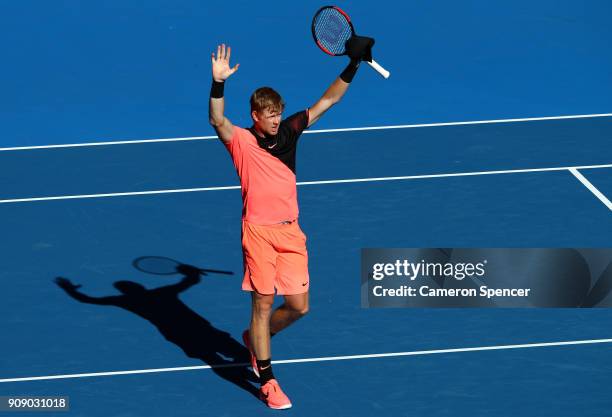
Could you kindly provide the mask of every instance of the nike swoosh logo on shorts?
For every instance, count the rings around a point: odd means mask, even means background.
[[[305,286],[309,283],[307,282],[305,283],[303,283],[302,286]]]

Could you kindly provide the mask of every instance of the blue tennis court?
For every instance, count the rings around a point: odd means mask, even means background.
[[[415,60],[392,53],[400,46],[379,10],[372,12],[362,1],[345,5],[368,32],[379,33],[374,51],[393,73],[386,82],[368,68],[362,68],[346,98],[300,139],[297,168],[301,226],[308,236],[311,281],[310,314],[273,339],[275,372],[295,406],[284,415],[499,416],[602,416],[612,409],[608,388],[612,376],[610,309],[364,309],[360,307],[360,249],[385,247],[609,247],[612,230],[612,127],[610,79],[612,60],[601,48],[610,31],[602,18],[611,6],[598,2],[546,2],[536,5],[521,1],[507,11],[483,3],[387,4],[399,9],[388,24],[411,18]],[[16,117],[6,117],[0,153],[0,250],[3,255],[0,273],[0,395],[68,396],[73,416],[230,416],[275,414],[256,399],[257,383],[246,366],[248,355],[239,337],[249,321],[250,297],[241,290],[240,189],[230,158],[206,122],[209,51],[221,35],[243,55],[235,85],[227,86],[230,118],[237,124],[248,125],[248,96],[254,86],[275,82],[288,99],[288,114],[310,104],[341,69],[341,64],[314,51],[307,26],[294,28],[319,5],[286,6],[272,1],[270,15],[245,2],[237,2],[234,31],[211,19],[214,8],[189,1],[179,4],[157,1],[146,6],[129,2],[90,6],[64,1],[59,11],[42,2],[11,5],[7,27],[35,53],[50,45],[38,23],[62,40],[60,61],[45,60],[46,79],[28,65],[31,56],[13,47],[9,53],[32,72],[6,67],[2,71],[18,80],[1,102]],[[133,260],[148,255],[169,257],[202,268],[232,272],[232,276],[211,273],[187,285],[180,275],[156,276],[134,269]],[[265,38],[256,28],[278,24],[278,48],[297,48],[278,58],[279,65],[266,72],[247,40]],[[53,281],[60,276],[80,285],[78,298],[66,293]],[[148,289],[138,295],[121,293],[114,285],[119,281]],[[302,89],[293,88],[296,76],[307,80]],[[432,52],[444,46],[445,60]],[[483,39],[482,30],[496,35]]]

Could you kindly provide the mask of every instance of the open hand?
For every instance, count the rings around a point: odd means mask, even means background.
[[[57,277],[54,282],[60,287],[65,290],[75,290],[81,287],[81,285],[77,285],[72,283],[69,279],[61,277]]]
[[[230,58],[231,54],[231,49],[228,45],[227,49],[225,44],[221,44],[223,45],[218,45],[216,58],[214,52],[213,52],[211,56],[212,66],[212,75],[214,80],[218,82],[224,81],[228,78],[234,73],[238,70],[239,64],[237,64],[232,68],[229,63]]]

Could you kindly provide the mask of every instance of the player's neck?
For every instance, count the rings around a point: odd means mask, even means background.
[[[252,128],[255,133],[261,138],[265,138],[268,136],[255,124],[253,124]]]

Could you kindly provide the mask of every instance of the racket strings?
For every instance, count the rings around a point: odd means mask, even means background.
[[[352,27],[344,15],[334,8],[326,8],[319,13],[315,19],[314,25],[314,29],[316,40],[326,49],[331,53],[335,55],[339,55],[345,53],[345,42],[351,37],[353,33]]]

